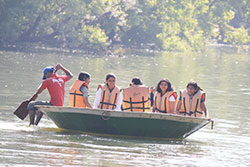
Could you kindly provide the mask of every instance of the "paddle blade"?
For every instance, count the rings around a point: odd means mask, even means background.
[[[29,113],[29,110],[28,112],[27,107],[30,101],[28,100],[24,101],[17,107],[18,108],[14,111],[14,115],[15,115],[22,120],[24,120]]]

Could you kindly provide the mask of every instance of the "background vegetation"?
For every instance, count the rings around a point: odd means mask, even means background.
[[[250,0],[58,0],[0,0],[0,46],[5,47],[9,45],[24,43],[41,43],[49,46],[73,49],[90,50],[106,50],[116,44],[126,47],[132,47],[156,49],[180,51],[191,50],[200,50],[212,42],[230,44],[237,46],[245,45],[250,43]]]

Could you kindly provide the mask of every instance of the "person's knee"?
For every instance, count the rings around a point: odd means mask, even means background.
[[[36,109],[35,105],[40,105],[41,102],[37,101],[35,102],[30,102],[27,107],[28,110],[37,111],[37,107]]]
[[[34,112],[34,103],[32,102],[28,104],[27,109],[29,110],[33,110]]]

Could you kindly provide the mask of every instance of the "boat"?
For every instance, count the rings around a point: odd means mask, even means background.
[[[83,108],[69,107],[65,107],[47,106],[41,105],[36,107],[47,115],[58,127],[63,129],[70,130],[92,133],[97,134],[112,135],[133,137],[146,138],[171,139],[183,139],[210,123],[211,121],[210,119],[202,118],[189,117],[171,114],[162,113],[144,112],[128,112],[108,110],[93,109]]]

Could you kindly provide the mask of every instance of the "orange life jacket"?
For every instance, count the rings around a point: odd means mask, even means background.
[[[119,88],[115,86],[111,92],[110,90],[106,84],[100,86],[102,90],[101,96],[100,103],[98,107],[100,109],[110,109],[112,110],[116,108],[117,103],[120,92],[120,89]]]
[[[88,86],[84,81],[76,80],[70,89],[69,98],[69,106],[74,107],[79,107],[86,108],[86,104],[85,104],[82,92],[81,93],[80,89],[83,84],[88,90]]]
[[[137,111],[141,112],[150,111],[150,104],[149,95],[149,91],[148,87],[141,85],[134,85],[124,89],[123,92],[124,97],[123,98],[123,110],[126,111]]]
[[[170,113],[170,103],[169,98],[172,94],[174,97],[175,98],[177,98],[177,93],[174,91],[169,91],[167,92],[162,96],[161,97],[161,93],[157,92],[155,98],[155,109],[159,112],[166,113]],[[176,101],[175,102],[176,104]]]
[[[195,117],[202,117],[203,112],[200,105],[202,96],[204,95],[205,97],[205,93],[200,91],[200,90],[196,93],[195,94],[192,98],[192,102],[190,107],[190,97],[187,92],[188,91],[184,90],[182,91],[181,92],[182,100],[182,104],[180,109],[179,112],[180,113],[184,115],[185,116],[187,115]]]

